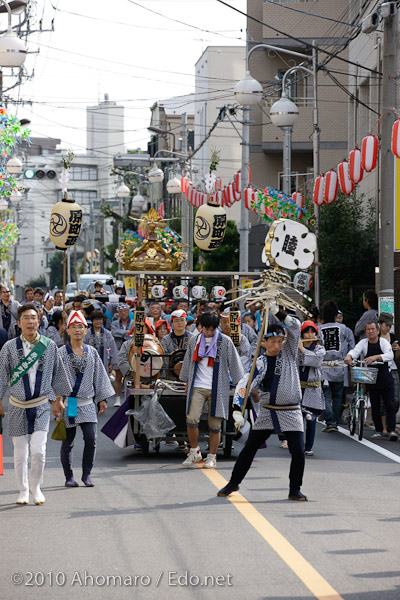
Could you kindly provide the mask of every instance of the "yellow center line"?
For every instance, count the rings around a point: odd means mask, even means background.
[[[291,544],[248,500],[238,492],[236,492],[227,498],[242,515],[289,567],[318,600],[343,600],[343,598]],[[217,489],[220,489],[228,483],[224,477],[214,470],[206,470],[202,469],[202,473],[214,484]]]

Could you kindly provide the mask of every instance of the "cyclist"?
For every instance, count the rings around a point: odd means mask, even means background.
[[[390,343],[379,335],[379,331],[378,324],[374,321],[366,323],[365,332],[366,338],[362,339],[347,355],[344,360],[345,364],[351,365],[354,359],[364,360],[367,366],[374,362],[378,361],[384,363],[379,365],[373,365],[378,367],[378,376],[375,384],[366,386],[370,396],[372,411],[372,417],[376,432],[371,439],[377,440],[383,438],[383,426],[380,411],[381,398],[385,406],[389,441],[396,441],[398,437],[395,431],[395,423],[396,419],[394,395],[394,387],[393,378],[389,369],[389,364],[393,359],[393,352]]]

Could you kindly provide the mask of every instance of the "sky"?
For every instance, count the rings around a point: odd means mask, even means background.
[[[146,149],[149,138],[150,107],[155,101],[194,92],[194,65],[208,45],[245,45],[245,17],[214,0],[138,0],[36,0],[38,20],[42,20],[42,30],[49,29],[54,18],[54,32],[33,33],[29,38],[29,54],[25,64],[27,75],[35,74],[20,87],[8,92],[11,97],[19,100],[19,105],[9,107],[20,118],[30,118],[31,136],[47,136],[61,138],[63,147],[82,153],[86,148],[86,106],[96,105],[108,93],[109,99],[125,106],[125,146]],[[241,10],[246,11],[246,0],[228,0],[231,5]]]

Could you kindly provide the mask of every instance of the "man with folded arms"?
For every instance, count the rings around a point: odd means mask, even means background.
[[[18,325],[22,331],[21,335],[5,344],[0,353],[0,415],[5,416],[1,401],[8,387],[10,389],[9,412],[9,433],[12,438],[14,449],[14,468],[19,489],[17,504],[29,504],[29,488],[35,504],[43,504],[46,500],[40,488],[42,483],[50,416],[50,405],[54,416],[58,416],[64,408],[61,396],[70,394],[72,386],[61,358],[58,354],[56,344],[48,338],[38,334],[39,316],[37,307],[32,303],[26,303],[18,308]],[[30,487],[28,481],[29,435],[30,441],[31,460]]]

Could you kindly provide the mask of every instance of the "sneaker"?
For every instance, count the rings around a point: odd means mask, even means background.
[[[232,493],[239,490],[239,486],[237,484],[236,486],[230,483],[227,484],[227,485],[218,491],[217,496],[223,497],[227,497],[228,496]]]
[[[67,478],[65,482],[65,487],[79,487],[79,484],[75,481],[73,477],[69,477],[71,478]]]
[[[371,436],[372,441],[373,440],[376,440],[383,439],[383,432],[377,432],[375,433]]]
[[[211,454],[209,453],[206,458],[204,462],[203,468],[208,469],[215,468],[217,463],[216,456],[215,454]]]
[[[280,446],[280,448],[287,449],[288,449],[288,444],[287,440],[282,440]]]
[[[294,501],[308,501],[308,500],[307,496],[306,496],[299,491],[301,490],[296,490],[298,491],[289,492],[288,499]]]
[[[322,432],[338,432],[338,427],[335,425],[328,425],[322,429]]]
[[[306,456],[313,456],[314,454],[312,450],[306,450],[305,453]]]
[[[397,441],[398,437],[397,433],[394,431],[393,431],[388,434],[390,442],[391,441]]]
[[[93,481],[94,480],[91,480],[90,476],[83,476],[82,479],[82,481],[86,487],[94,487],[95,485]]]
[[[121,405],[121,401],[120,397],[116,397],[116,399],[114,403],[114,407],[120,407]]]
[[[195,448],[191,448],[187,457],[182,463],[182,466],[185,467],[189,468],[195,466],[195,464],[202,461],[202,455],[199,447]]]

